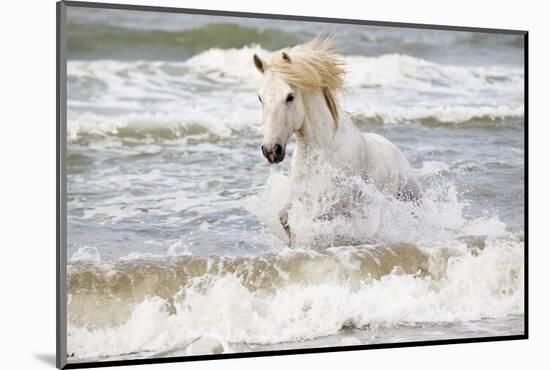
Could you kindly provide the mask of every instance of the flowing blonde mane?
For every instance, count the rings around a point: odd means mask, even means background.
[[[316,91],[321,90],[325,98],[326,102],[337,128],[339,119],[339,111],[336,96],[337,92],[344,90],[344,85],[345,65],[342,60],[340,55],[332,48],[333,40],[330,38],[323,38],[317,37],[310,42],[290,48],[283,49],[275,53],[268,67],[272,71],[281,75],[289,85],[308,91]]]

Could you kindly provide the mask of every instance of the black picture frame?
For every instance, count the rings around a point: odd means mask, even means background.
[[[423,346],[522,340],[529,339],[529,269],[528,264],[529,240],[528,223],[529,145],[528,141],[529,123],[529,74],[529,44],[528,31],[522,30],[483,28],[428,24],[389,22],[352,19],[331,18],[296,15],[256,13],[138,5],[72,1],[61,1],[56,4],[57,33],[56,56],[56,126],[57,133],[56,152],[56,308],[56,366],[60,369],[70,369],[197,361],[317,353]],[[524,268],[524,334],[486,337],[416,341],[408,342],[295,349],[173,357],[92,362],[66,363],[67,345],[67,226],[67,179],[66,175],[67,133],[67,73],[66,62],[67,34],[66,11],[72,7],[126,10],[149,12],[159,12],[252,18],[259,18],[296,21],[308,21],[344,24],[439,30],[505,34],[522,36],[524,48],[524,183]]]

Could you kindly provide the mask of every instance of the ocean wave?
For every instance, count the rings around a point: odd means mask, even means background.
[[[107,265],[91,261],[74,260],[69,265],[68,287],[69,301],[69,353],[74,352],[77,358],[119,355],[138,351],[154,353],[178,346],[183,348],[204,335],[213,335],[229,344],[233,343],[264,344],[298,341],[334,334],[345,328],[363,328],[370,325],[398,325],[432,322],[448,322],[523,314],[523,242],[516,240],[478,239],[440,247],[436,249],[407,244],[378,245],[329,249],[324,251],[290,251],[254,257],[202,257],[188,256],[126,260]]]
[[[523,329],[524,299],[524,240],[521,195],[524,113],[524,75],[521,56],[522,38],[453,32],[342,26],[346,36],[347,91],[339,97],[343,113],[363,130],[384,133],[405,152],[423,189],[422,203],[412,204],[393,199],[358,177],[350,177],[322,163],[306,184],[296,184],[288,215],[294,237],[291,247],[278,215],[290,198],[288,163],[269,167],[261,157],[261,107],[256,95],[262,79],[251,60],[254,53],[268,59],[271,51],[311,38],[317,25],[257,20],[220,24],[220,18],[189,16],[182,25],[182,15],[161,21],[162,13],[146,13],[133,17],[89,12],[69,21],[68,102],[69,225],[72,231],[68,244],[68,350],[70,362],[173,356],[357,344],[512,334]],[[346,214],[326,218],[334,204],[345,204]],[[485,324],[501,319],[500,331],[491,332]]]
[[[153,61],[128,62],[108,60],[72,61],[68,62],[68,82],[69,136],[74,137],[86,132],[103,133],[112,132],[114,128],[133,127],[150,128],[152,133],[154,124],[159,124],[157,136],[161,139],[166,133],[169,138],[196,132],[190,127],[203,126],[219,135],[225,136],[237,127],[258,131],[261,112],[256,96],[261,77],[250,61],[254,52],[267,57],[269,52],[257,45],[238,49],[209,49],[183,62]],[[429,126],[469,124],[487,126],[510,125],[521,126],[524,116],[523,93],[523,70],[500,66],[478,67],[443,65],[404,55],[392,54],[378,57],[346,56],[348,64],[347,93],[342,96],[341,105],[358,123],[382,123],[387,124],[418,123]]]
[[[524,47],[524,37],[521,35],[508,35],[507,37],[503,37],[503,35],[494,34],[490,33],[469,33],[457,38],[457,44],[465,44],[473,46],[483,47],[487,47],[489,45],[509,46],[514,48],[523,49]]]
[[[429,88],[433,93],[451,92],[454,96],[483,91],[493,91],[497,94],[492,99],[508,94],[514,94],[518,97],[522,96],[524,84],[524,73],[522,68],[510,66],[463,66],[448,64],[440,64],[402,54],[388,54],[376,57],[349,55],[344,56],[348,72],[346,79],[347,87],[380,90],[380,88],[398,88],[402,91],[422,91]],[[245,84],[246,90],[251,88],[256,89],[261,77],[252,64],[252,55],[256,53],[268,60],[271,52],[255,44],[243,47],[227,49],[211,48],[200,53],[185,61],[120,61],[112,60],[68,61],[68,73],[69,83],[86,78],[108,86],[112,83],[117,87],[115,82],[125,81],[138,78],[140,82],[150,82],[147,76],[153,76],[158,85],[168,88],[183,87],[169,82],[190,82],[199,83],[200,79],[182,79],[187,74],[203,76],[203,82],[209,82],[209,77],[213,77],[210,82],[223,85],[224,82],[231,82],[235,85]]]
[[[352,113],[352,117],[356,123],[360,125],[364,123],[371,124],[419,124],[436,127],[441,126],[470,127],[474,126],[487,127],[512,127],[523,128],[524,107],[522,104],[515,106],[423,106],[395,107],[369,106],[359,107]]]
[[[403,90],[421,86],[427,86],[435,90],[453,85],[463,86],[476,89],[489,87],[494,84],[501,84],[507,87],[511,84],[515,88],[523,89],[523,76],[524,72],[522,68],[510,66],[476,66],[445,64],[441,64],[403,54],[388,54],[376,57],[354,56],[346,56],[345,59],[349,66],[348,82],[353,86],[362,84],[374,86],[380,84],[384,85],[391,84],[399,85]]]
[[[398,51],[416,56],[443,56],[451,54],[454,58],[470,60],[490,51],[492,60],[504,56],[509,60],[518,61],[519,49],[523,49],[523,37],[518,35],[491,34],[434,30],[417,30],[382,27],[371,27],[330,24],[314,24],[306,22],[298,22],[249,18],[241,19],[195,15],[176,15],[148,13],[128,16],[113,11],[105,12],[91,11],[87,9],[85,13],[72,12],[69,18],[69,56],[76,58],[102,58],[109,57],[115,59],[158,58],[159,53],[170,60],[180,60],[203,50],[214,47],[226,49],[254,44],[260,44],[268,49],[273,50],[307,41],[320,32],[335,33],[342,36],[339,45],[355,54],[379,55],[393,51]]]
[[[224,117],[216,117],[213,112],[209,116],[201,110],[190,109],[188,114],[178,113],[168,114],[134,113],[112,116],[87,112],[76,114],[68,120],[67,134],[70,142],[86,142],[108,138],[113,138],[138,141],[157,141],[176,140],[186,138],[197,138],[193,143],[208,142],[213,143],[228,139],[258,138],[262,131],[258,110],[237,109]],[[372,125],[399,125],[418,124],[428,127],[444,127],[467,128],[476,127],[497,128],[505,127],[523,129],[524,123],[524,106],[511,107],[507,106],[482,106],[478,107],[466,106],[402,107],[392,107],[370,106],[347,112],[357,126],[367,129]]]
[[[373,185],[358,177],[351,177],[326,165],[311,163],[317,169],[306,184],[296,184],[292,191],[301,200],[294,200],[288,212],[289,224],[293,225],[294,244],[311,248],[323,248],[334,245],[351,244],[360,244],[366,241],[406,242],[417,243],[429,240],[445,241],[454,240],[465,235],[489,236],[493,237],[509,235],[506,224],[502,222],[494,212],[487,212],[480,218],[466,218],[465,211],[469,205],[463,200],[455,184],[441,176],[433,176],[439,172],[431,163],[416,171],[424,186],[422,200],[419,205],[403,202],[382,193]],[[289,177],[275,173],[269,177],[262,192],[250,198],[246,208],[266,225],[270,228],[271,232],[282,240],[289,240],[285,232],[280,225],[279,212],[289,202],[290,190]],[[337,215],[326,219],[317,217],[323,214],[330,214],[335,204],[345,204],[347,217]]]
[[[385,197],[369,184],[350,177],[336,188],[329,186],[336,173],[324,165],[308,189],[312,195],[325,194],[319,205],[321,209],[337,195],[358,188],[367,194],[365,201],[354,205],[349,217],[321,220],[312,218],[307,204],[294,203],[289,212],[293,232],[300,235],[292,249],[278,242],[258,254],[200,254],[183,239],[164,252],[133,254],[120,258],[103,260],[95,247],[81,247],[70,257],[68,267],[68,352],[75,354],[74,361],[123,358],[136,354],[158,356],[177,353],[183,355],[241,351],[242,347],[301,342],[340,333],[344,330],[460,322],[523,315],[524,234],[510,231],[497,217],[486,214],[478,218],[466,218],[464,214],[465,203],[460,200],[454,185],[441,178],[425,189],[422,204],[415,206]],[[273,172],[261,194],[245,198],[241,204],[276,236],[284,240],[285,235],[278,220],[278,212],[288,196],[288,176]],[[449,167],[443,163],[431,163],[418,172],[422,179]],[[334,247],[330,238],[343,233],[363,242]],[[327,185],[334,193],[327,194]]]
[[[195,120],[191,114],[185,117],[179,117],[175,115],[149,114],[130,114],[112,117],[89,113],[84,113],[74,119],[70,119],[67,128],[67,136],[70,143],[87,142],[109,138],[114,138],[129,141],[163,141],[190,138],[198,139],[192,143],[200,143],[204,142],[215,143],[224,139],[242,137],[254,137],[260,135],[260,126],[249,121],[231,120],[229,116],[217,122],[205,119],[201,114],[197,114]]]
[[[202,51],[212,48],[228,49],[233,48],[241,48],[253,44],[259,44],[268,49],[274,50],[298,43],[298,39],[291,33],[275,29],[261,29],[239,25],[234,23],[212,23],[193,28],[178,31],[174,30],[149,30],[137,28],[127,28],[110,25],[82,24],[68,23],[68,59],[118,59],[122,58],[157,59],[161,56],[166,60],[184,60]]]

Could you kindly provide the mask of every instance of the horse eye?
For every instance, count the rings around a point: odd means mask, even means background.
[[[258,98],[261,103],[262,103],[262,100],[259,94],[258,97]]]
[[[289,103],[287,102],[292,102],[294,99],[294,94],[290,93],[289,93],[286,98],[286,102]]]

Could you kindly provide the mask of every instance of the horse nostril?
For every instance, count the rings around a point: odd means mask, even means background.
[[[275,150],[275,154],[276,158],[280,158],[282,156],[283,152],[283,147],[279,144],[275,144],[274,148]]]
[[[261,145],[261,149],[263,154],[265,158],[268,158],[268,154],[264,146],[265,145]]]

